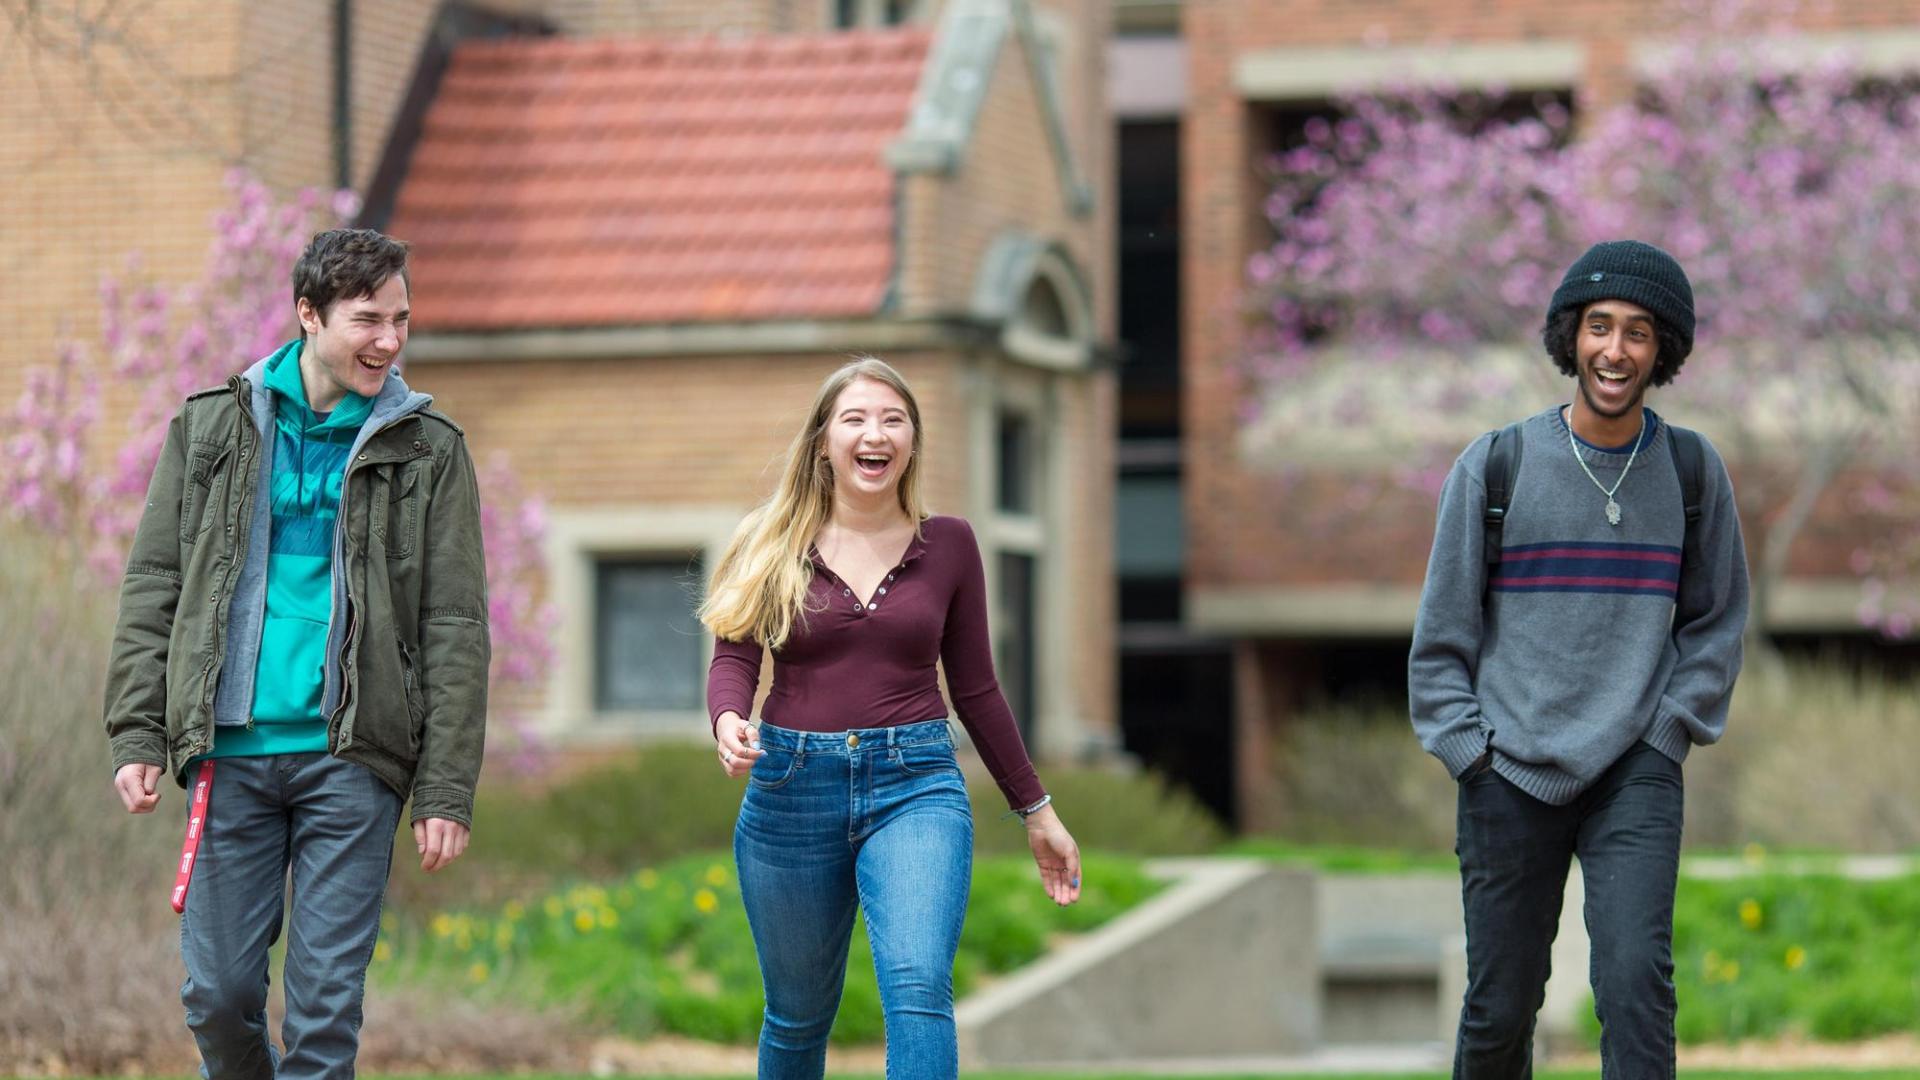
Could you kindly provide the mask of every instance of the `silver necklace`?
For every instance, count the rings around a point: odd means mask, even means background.
[[[1602,484],[1587,465],[1572,432],[1570,418],[1566,420],[1570,446],[1578,463],[1588,478],[1607,498],[1605,512],[1609,525],[1617,527],[1621,521],[1622,511],[1614,496],[1624,481],[1636,457],[1646,426],[1643,415],[1641,430],[1637,433],[1628,461],[1611,489]]]

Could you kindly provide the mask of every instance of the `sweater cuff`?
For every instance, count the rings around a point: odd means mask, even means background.
[[[1009,776],[994,778],[1007,801],[1010,809],[1020,809],[1033,805],[1047,793],[1032,765],[1028,763],[1024,768]]]
[[[739,702],[728,700],[714,700],[711,705],[709,718],[710,722],[710,732],[717,740],[717,727],[720,716],[730,711],[738,713],[743,719],[751,720],[752,709],[751,700],[743,706]]]
[[[1451,777],[1458,779],[1490,746],[1490,734],[1483,728],[1476,727],[1471,729],[1454,732],[1437,740],[1431,752],[1442,762]]]
[[[1677,764],[1683,764],[1693,744],[1687,729],[1675,715],[1664,709],[1656,714],[1652,725],[1642,740]]]

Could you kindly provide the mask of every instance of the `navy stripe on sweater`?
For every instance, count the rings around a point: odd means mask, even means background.
[[[1672,545],[1570,541],[1506,546],[1490,582],[1492,591],[1584,593],[1652,595],[1673,599],[1677,596],[1683,549]]]

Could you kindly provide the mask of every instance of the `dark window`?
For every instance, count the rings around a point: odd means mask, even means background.
[[[1179,249],[1179,174],[1180,124],[1171,121],[1127,122],[1118,128],[1119,292],[1119,334],[1125,346],[1120,374],[1120,438],[1177,438],[1180,433],[1180,379],[1181,287]]]
[[[1024,739],[1031,740],[1036,702],[1036,655],[1038,626],[1037,561],[1033,555],[1003,551],[998,557],[1000,614],[997,630],[998,652],[996,670],[1000,684]]]
[[[834,0],[834,28],[839,29],[849,29],[859,26],[860,0]]]
[[[890,26],[902,25],[910,20],[916,5],[915,0],[885,0],[884,7],[884,16],[886,24]]]
[[[604,559],[595,567],[595,707],[601,711],[696,710],[703,708],[704,635],[694,615],[695,599],[702,576],[699,558],[687,559]]]
[[[1013,412],[1002,412],[998,421],[998,477],[996,504],[1001,511],[1018,514],[1031,514],[1035,507],[1034,475],[1036,467],[1033,425],[1026,416]]]

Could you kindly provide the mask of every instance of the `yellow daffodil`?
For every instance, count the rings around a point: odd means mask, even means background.
[[[1806,950],[1797,944],[1787,948],[1784,958],[1785,967],[1790,971],[1797,970],[1803,966],[1807,958]]]
[[[445,939],[453,934],[455,924],[453,919],[445,913],[438,913],[432,918],[430,926],[432,932],[436,937]]]
[[[488,979],[490,972],[488,966],[480,961],[469,966],[468,973],[469,980],[474,983],[483,983]]]
[[[693,899],[694,905],[699,912],[704,915],[709,915],[715,912],[719,905],[717,896],[710,889],[702,888],[695,893]]]
[[[706,871],[704,876],[707,883],[716,888],[723,887],[729,882],[729,876],[727,870],[722,864],[712,864]]]
[[[634,875],[634,882],[641,890],[653,890],[659,883],[659,874],[651,868],[643,868]]]
[[[1763,912],[1761,906],[1757,900],[1748,897],[1740,903],[1738,911],[1740,922],[1748,930],[1758,930],[1763,923]]]
[[[391,960],[393,953],[392,945],[384,939],[377,942],[372,958],[377,962],[385,962]]]
[[[591,932],[595,926],[595,917],[593,912],[582,908],[575,912],[573,922],[575,929],[582,933]]]

